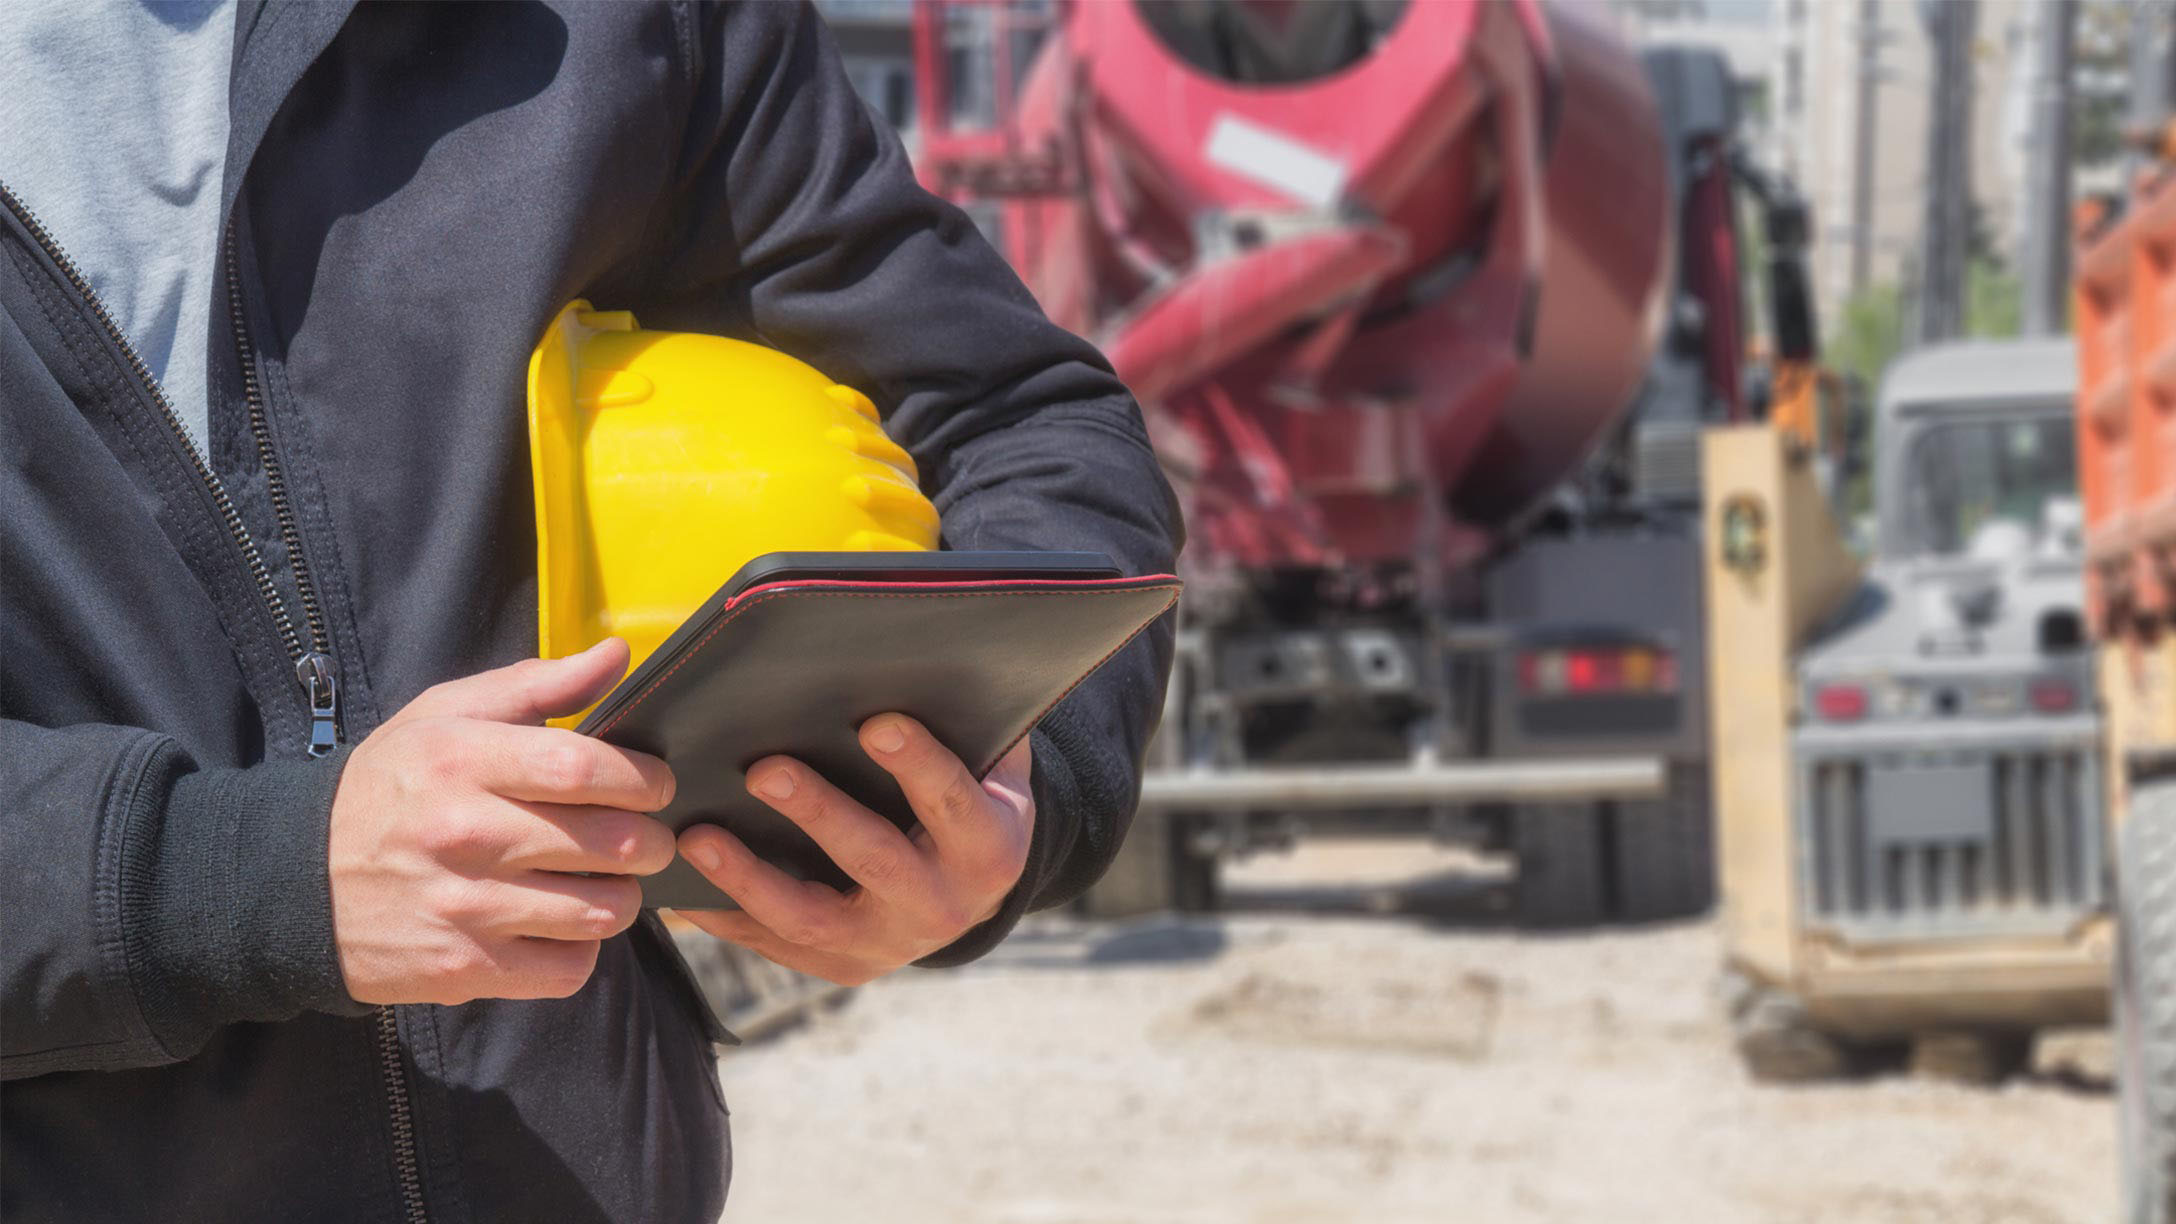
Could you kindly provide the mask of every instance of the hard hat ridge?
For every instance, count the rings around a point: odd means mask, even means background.
[[[578,300],[559,312],[530,358],[527,393],[538,556],[538,652],[546,658],[572,654],[614,633],[627,639],[638,664],[742,565],[765,552],[927,550],[938,544],[939,515],[920,489],[914,459],[882,430],[878,411],[868,397],[782,352],[722,336],[643,330],[629,311],[599,311]]]

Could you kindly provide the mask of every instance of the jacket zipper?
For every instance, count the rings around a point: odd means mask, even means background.
[[[81,272],[31,211],[4,183],[0,183],[0,199],[81,297],[149,395],[161,418],[181,443],[269,611],[309,703],[311,720],[307,751],[310,757],[325,757],[339,742],[339,703],[336,670],[321,609],[301,549],[299,528],[275,451],[242,308],[232,224],[224,237],[229,303],[247,400],[249,427],[267,477],[267,485],[304,614],[307,640],[299,633],[261,555],[225,487],[179,419],[163,389]],[[376,1008],[374,1040],[387,1093],[393,1136],[395,1169],[407,1224],[427,1224],[410,1091],[399,1041],[397,1012],[391,1005]]]
[[[291,649],[297,680],[307,696],[311,717],[307,754],[314,758],[329,755],[340,742],[338,681],[324,618],[302,550],[298,520],[292,508],[282,467],[273,446],[267,412],[255,369],[255,359],[242,303],[234,222],[230,219],[223,241],[230,316],[244,387],[249,429],[266,477],[267,488],[304,617],[308,649]]]
[[[293,510],[283,470],[275,449],[242,299],[235,222],[231,216],[222,241],[230,317],[244,389],[249,429],[263,470],[280,538],[288,556],[308,639],[308,649],[295,655],[296,676],[308,697],[311,713],[308,753],[313,757],[328,755],[340,741],[338,684],[325,621],[304,557],[298,519]],[[422,1186],[411,1091],[400,1042],[397,1009],[391,1005],[376,1006],[372,1040],[386,1094],[396,1177],[406,1224],[428,1224],[428,1213]]]
[[[379,1005],[375,1013],[375,1043],[387,1092],[393,1143],[393,1156],[406,1224],[429,1224],[421,1183],[420,1165],[411,1100],[398,1032],[398,1018],[394,1005]]]
[[[0,201],[12,212],[82,298],[150,397],[163,421],[181,442],[196,473],[210,492],[217,514],[243,557],[246,567],[268,609],[311,708],[311,728],[306,749],[312,758],[327,755],[338,742],[338,700],[336,676],[323,627],[296,538],[286,535],[293,522],[276,461],[272,461],[269,438],[246,339],[239,340],[250,404],[250,427],[266,465],[292,566],[309,615],[310,640],[304,643],[260,553],[223,484],[183,426],[161,386],[85,278],[38,219],[5,184],[0,184]],[[230,291],[238,313],[238,292],[233,285],[230,243]]]
[[[308,752],[313,757],[328,755],[340,741],[338,684],[325,621],[304,557],[298,519],[293,510],[284,473],[275,449],[242,300],[235,221],[230,217],[222,242],[230,318],[244,389],[249,430],[263,468],[280,538],[288,556],[308,639],[307,648],[295,655],[296,675],[307,695],[312,713]],[[406,1224],[428,1224],[428,1212],[422,1187],[412,1097],[398,1031],[398,1012],[393,1005],[378,1005],[374,1012],[373,1043],[387,1100],[396,1178]]]

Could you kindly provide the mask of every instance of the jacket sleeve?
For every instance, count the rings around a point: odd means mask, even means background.
[[[341,761],[269,764],[243,769],[198,769],[171,739],[145,730],[98,725],[51,729],[0,719],[0,855],[8,881],[0,937],[0,1080],[71,1070],[109,1070],[174,1062],[195,1053],[223,1023],[290,1018],[307,1008],[354,1014],[334,952],[325,855],[330,803]]]
[[[1171,572],[1183,533],[1175,500],[1150,447],[1138,408],[1095,347],[1048,321],[1027,289],[960,210],[919,187],[898,139],[855,95],[822,22],[807,4],[754,3],[707,7],[696,17],[694,93],[657,281],[682,308],[679,325],[720,324],[806,361],[878,402],[889,432],[912,453],[941,515],[944,544],[953,549],[1075,549],[1105,552],[1127,573]],[[1109,866],[1138,797],[1142,755],[1160,714],[1174,631],[1167,616],[1084,684],[1033,733],[1038,820],[1026,875],[997,918],[929,962],[952,964],[987,952],[1026,911],[1075,898]]]

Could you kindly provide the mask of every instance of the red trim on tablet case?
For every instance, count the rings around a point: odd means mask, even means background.
[[[1000,760],[1053,708],[1174,603],[1182,587],[1175,575],[1158,575],[1096,579],[1003,579],[944,582],[795,579],[755,586],[732,597],[719,610],[718,620],[662,673],[615,711],[608,721],[588,733],[601,738],[653,694],[739,615],[770,597],[808,590],[837,594],[845,598],[884,599],[941,598],[983,592],[993,596],[1012,596],[1165,590],[1169,596],[1156,612],[1143,619],[1137,627],[1027,722],[1027,726],[975,772],[979,779]]]

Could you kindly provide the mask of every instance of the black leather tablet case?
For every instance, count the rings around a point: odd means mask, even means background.
[[[719,823],[790,874],[851,888],[850,882],[798,827],[746,791],[745,768],[771,753],[791,755],[904,830],[917,820],[895,782],[860,749],[857,727],[873,715],[896,710],[918,718],[981,777],[1078,683],[1172,605],[1179,594],[1179,580],[1163,575],[1131,579],[871,582],[804,580],[757,586],[710,610],[703,630],[636,689],[604,704],[579,728],[608,742],[658,755],[675,769],[675,802],[659,816],[676,831],[698,822]],[[642,883],[647,906],[732,909],[733,903],[682,859]]]

